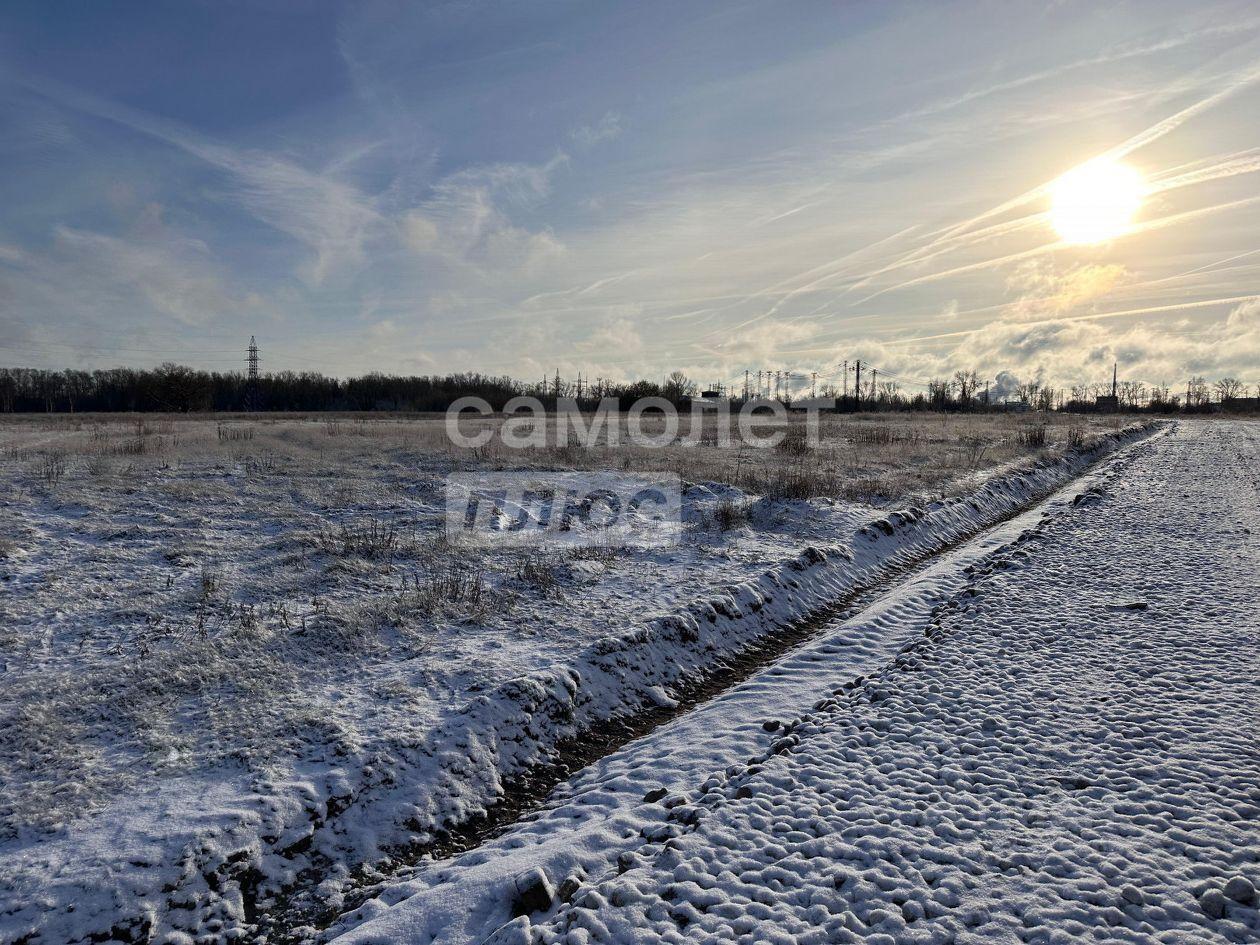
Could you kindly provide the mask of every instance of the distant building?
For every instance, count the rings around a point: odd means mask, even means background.
[[[692,397],[688,399],[692,409],[713,410],[719,409],[720,405],[729,404],[729,398],[725,397],[722,391],[711,389],[702,391],[699,397]]]
[[[1095,410],[1102,412],[1119,412],[1120,406],[1118,395],[1118,362],[1113,362],[1113,376],[1110,395],[1098,396],[1095,400]]]
[[[794,400],[786,406],[790,410],[798,410],[802,411],[815,410],[826,412],[835,412],[838,408],[837,398],[831,397],[808,397]]]
[[[1029,412],[1032,410],[1032,405],[1024,401],[1003,401],[995,406],[1001,411],[1018,413]]]

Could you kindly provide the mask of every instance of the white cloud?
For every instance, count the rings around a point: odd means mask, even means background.
[[[1053,321],[1027,326],[999,321],[976,333],[946,355],[944,364],[962,369],[995,364],[1024,376],[1037,373],[1058,385],[1108,382],[1112,363],[1118,360],[1122,376],[1148,384],[1169,383],[1176,386],[1191,374],[1228,375],[1244,378],[1251,384],[1260,383],[1255,367],[1260,363],[1260,303],[1252,302],[1236,307],[1228,316],[1201,328],[1185,322],[1155,325],[1137,323],[1122,329],[1092,321]]]
[[[585,148],[590,148],[602,142],[614,139],[620,136],[623,132],[622,116],[615,112],[609,110],[596,124],[579,126],[572,131],[570,136],[577,144]]]
[[[403,215],[402,222],[403,238],[405,242],[414,252],[421,254],[437,251],[440,237],[438,225],[421,210],[410,210]]]
[[[1255,332],[1254,340],[1260,341],[1260,300],[1252,300],[1238,306],[1230,312],[1227,318],[1226,327],[1227,332],[1231,334],[1242,334],[1250,332]]]
[[[179,234],[163,224],[158,207],[141,208],[130,235],[122,236],[62,225],[55,227],[49,243],[38,250],[0,253],[0,333],[13,349],[5,355],[8,363],[31,362],[58,365],[105,360],[115,363],[166,357],[205,355],[204,331],[212,327],[218,336],[249,318],[256,323],[277,311],[259,293],[241,290],[236,280],[218,266],[205,243]]]
[[[442,179],[432,186],[430,197],[420,205],[404,212],[401,219],[402,239],[416,254],[437,256],[485,270],[513,270],[535,275],[542,266],[564,255],[564,246],[551,230],[545,227],[534,230],[513,223],[512,212],[533,209],[550,194],[552,174],[568,161],[563,152],[544,164],[496,164],[466,168]]]
[[[3,262],[14,265],[20,265],[30,261],[30,254],[20,247],[11,245],[0,244],[0,262]]]
[[[632,357],[640,355],[644,350],[644,343],[638,325],[630,318],[613,318],[600,325],[580,346],[587,351],[602,352],[612,351],[623,357]]]
[[[45,278],[70,281],[83,295],[119,293],[133,298],[144,308],[189,325],[204,324],[222,317],[239,303],[224,287],[223,281],[210,262],[208,248],[198,241],[169,236],[141,241],[60,226],[55,233],[55,255],[45,270]]]
[[[1051,260],[1031,260],[1016,268],[1007,281],[1007,288],[1019,293],[1020,297],[1007,313],[1010,319],[1034,319],[1068,312],[1090,306],[1109,295],[1131,277],[1125,266],[1114,263],[1087,263],[1071,265],[1065,268],[1058,266]]]

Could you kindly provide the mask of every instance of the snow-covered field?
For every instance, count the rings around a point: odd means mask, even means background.
[[[1037,508],[948,553],[928,569],[734,689],[582,771],[555,793],[548,807],[479,850],[420,867],[340,922],[338,944],[405,943],[773,942],[778,943],[1238,943],[1259,941],[1260,774],[1260,423],[1184,423],[1123,451]]]
[[[1017,440],[1029,421],[953,421],[892,435],[840,429],[816,459],[837,471],[865,446],[870,464],[864,490],[883,509],[852,501],[771,499],[695,478],[693,470],[729,470],[731,459],[704,447],[668,459],[688,471],[685,542],[668,550],[588,549],[566,552],[468,552],[441,541],[442,477],[453,469],[505,464],[507,456],[470,456],[441,449],[434,421],[15,420],[0,427],[5,472],[0,504],[0,941],[70,942],[105,933],[125,942],[184,931],[215,938],[239,935],[293,882],[335,906],[351,868],[483,812],[503,788],[503,779],[548,756],[555,744],[603,718],[669,698],[669,686],[712,669],[736,648],[917,556],[938,550],[1054,488],[1094,456],[1064,452],[1065,425],[1051,433],[1051,449],[1031,451]],[[534,465],[641,466],[642,458],[559,454],[530,457]],[[774,482],[776,458],[761,456],[760,481]]]

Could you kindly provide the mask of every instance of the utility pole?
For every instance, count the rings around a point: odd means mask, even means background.
[[[245,409],[249,412],[255,412],[259,409],[258,368],[260,358],[257,344],[254,336],[251,336],[247,350],[246,362],[247,368],[247,379],[245,397]]]
[[[1111,395],[1113,399],[1117,398],[1118,390],[1118,362],[1113,362],[1113,382]]]
[[[861,399],[861,361],[859,359],[855,361],[855,403],[860,405]]]
[[[878,398],[878,389],[877,382],[878,372],[877,368],[872,370],[871,393],[871,400],[874,401]]]
[[[816,397],[817,371],[812,372],[811,387],[811,398]]]
[[[745,374],[743,390],[743,400],[746,401],[749,399],[749,378],[750,372],[747,368],[744,373]]]
[[[848,362],[846,359],[843,363],[843,383],[844,387],[843,391],[843,395],[847,400],[848,394]]]
[[[555,387],[554,388],[555,397],[558,399],[560,395],[560,377],[558,369],[556,369],[554,383]]]

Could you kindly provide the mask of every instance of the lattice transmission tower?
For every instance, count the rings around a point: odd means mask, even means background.
[[[246,354],[247,377],[245,403],[245,409],[249,412],[254,412],[260,409],[260,399],[258,379],[259,375],[259,350],[254,336],[251,336]]]

